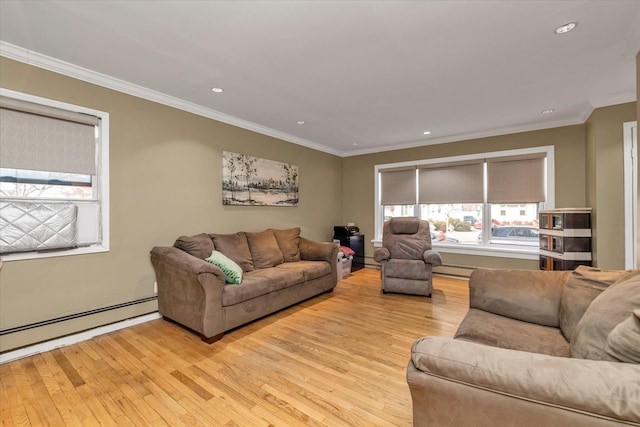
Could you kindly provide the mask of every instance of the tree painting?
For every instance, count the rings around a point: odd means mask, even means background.
[[[238,153],[223,151],[222,162],[222,173],[223,205],[287,206],[298,206],[298,185],[299,175],[298,166]]]

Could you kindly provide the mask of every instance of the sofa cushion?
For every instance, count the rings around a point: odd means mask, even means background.
[[[384,269],[385,278],[387,277],[417,280],[417,279],[424,280],[429,280],[431,277],[430,265],[427,265],[423,260],[395,259],[393,258],[386,262]]]
[[[284,259],[284,262],[295,262],[300,261],[300,235],[301,229],[297,226],[296,228],[286,229],[285,230],[271,229],[272,230]]]
[[[242,284],[238,286],[224,286],[222,297],[222,306],[224,307],[233,305],[268,294],[270,291],[269,279],[265,276],[257,275],[252,275],[253,272],[249,272],[244,275]]]
[[[238,304],[254,298],[260,297],[267,294],[302,283],[304,279],[302,272],[293,270],[286,270],[275,268],[270,268],[266,269],[259,269],[249,272],[244,275],[243,282],[240,286],[225,286],[222,298],[222,306],[228,306]]]
[[[230,259],[220,252],[214,250],[209,257],[204,260],[215,265],[221,269],[225,277],[226,282],[233,284],[240,284],[242,281],[242,268],[236,263]]]
[[[584,359],[616,361],[617,360],[606,352],[607,337],[616,326],[625,320],[635,310],[640,309],[640,270],[635,270],[607,288],[594,299],[578,323],[573,333],[571,341],[571,356]]]
[[[211,255],[211,253],[214,249],[214,245],[210,236],[205,233],[193,236],[180,236],[175,242],[173,246],[184,251],[197,258],[204,259]]]
[[[559,328],[544,326],[518,320],[471,308],[463,320],[455,334],[454,338],[496,347],[563,357],[569,357],[570,351],[569,343],[562,334]]]
[[[565,286],[562,291],[559,315],[560,327],[565,337],[570,340],[574,329],[591,303],[602,291],[621,278],[627,272],[618,270],[616,271],[604,271],[597,268],[585,266],[580,266],[570,274],[568,278]]]
[[[604,350],[613,358],[622,362],[640,364],[640,308],[632,312],[625,320],[617,325],[609,334],[607,338],[607,344]]]
[[[315,279],[325,276],[331,273],[331,264],[325,261],[302,261],[277,265],[277,269],[282,269],[302,272],[305,281],[309,281]]]
[[[217,250],[235,262],[246,272],[254,270],[251,253],[244,233],[242,232],[231,234],[210,234],[212,240],[216,250]]]
[[[253,261],[254,268],[259,269],[273,267],[284,262],[284,259],[272,230],[264,230],[266,231],[256,233],[254,232],[245,232],[247,240]]]

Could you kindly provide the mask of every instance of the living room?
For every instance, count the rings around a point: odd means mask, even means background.
[[[592,207],[594,214],[594,260],[600,269],[625,269],[623,169],[623,123],[640,120],[635,100],[608,104],[595,108],[582,123],[450,141],[445,143],[343,156],[288,141],[182,109],[179,105],[160,102],[157,94],[131,86],[121,91],[112,84],[101,85],[89,71],[4,43],[0,47],[0,84],[1,88],[109,113],[108,182],[108,251],[79,255],[3,261],[0,271],[0,330],[0,353],[158,312],[154,285],[156,278],[148,254],[153,246],[171,246],[178,236],[299,227],[304,237],[329,243],[335,225],[354,222],[365,236],[365,256],[371,267],[375,266],[374,167],[383,164],[545,146],[555,147],[555,207]],[[261,206],[227,206],[222,204],[221,172],[223,151],[230,151],[297,165],[300,171],[299,205],[295,207]],[[538,269],[537,260],[462,254],[443,251],[444,264],[439,272],[464,277],[475,267]],[[636,53],[636,95],[640,87],[640,56]],[[254,331],[254,327],[238,330],[237,340]],[[359,281],[355,273],[346,286],[354,288]],[[217,351],[214,345],[197,351]]]

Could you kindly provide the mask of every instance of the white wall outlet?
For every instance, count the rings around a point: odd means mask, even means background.
[[[154,281],[153,290],[154,294],[157,294],[158,292],[158,288],[157,281]]]

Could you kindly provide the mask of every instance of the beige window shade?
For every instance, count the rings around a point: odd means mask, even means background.
[[[545,201],[545,158],[530,158],[528,159],[501,161],[496,161],[496,159],[487,160],[487,176],[488,184],[487,203],[533,203]]]
[[[410,169],[403,169],[397,170],[381,171],[381,205],[414,205],[416,202],[416,172],[414,167]]]
[[[100,119],[96,117],[0,96],[0,167],[6,168],[95,175],[96,171],[95,151],[96,147],[95,127]]]
[[[483,203],[483,163],[476,163],[432,168],[419,168],[419,186],[418,203],[423,204],[462,203]]]

